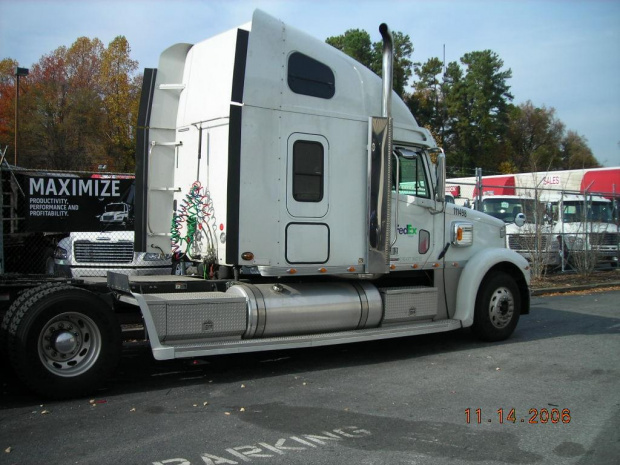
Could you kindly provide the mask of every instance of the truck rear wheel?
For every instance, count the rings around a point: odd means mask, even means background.
[[[8,354],[8,330],[10,322],[13,316],[22,305],[33,297],[37,293],[46,288],[52,287],[55,284],[49,283],[45,283],[33,288],[27,289],[19,293],[17,298],[11,305],[4,315],[0,324],[0,353],[4,354]]]
[[[9,359],[16,373],[28,388],[48,398],[65,398],[85,395],[99,386],[115,369],[120,356],[121,346],[120,326],[112,309],[94,293],[70,286],[39,287],[19,308],[15,309],[8,323],[7,340]]]
[[[521,300],[518,287],[511,276],[503,272],[497,272],[485,278],[478,292],[475,309],[472,330],[476,336],[485,341],[499,341],[507,339],[513,332],[518,322],[521,311]]]

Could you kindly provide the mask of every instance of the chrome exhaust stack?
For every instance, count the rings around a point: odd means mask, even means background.
[[[382,66],[382,80],[383,84],[382,103],[382,117],[388,118],[391,117],[391,104],[393,75],[393,36],[386,23],[382,23],[379,28],[383,41]]]
[[[367,257],[365,269],[365,273],[373,275],[389,273],[391,240],[390,241],[391,206],[392,125],[391,108],[393,70],[393,40],[392,35],[387,25],[382,23],[379,30],[383,38],[382,81],[382,117],[369,117],[368,150],[368,186],[367,203],[368,207],[367,222]]]

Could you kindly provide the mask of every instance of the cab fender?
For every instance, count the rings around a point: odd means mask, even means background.
[[[508,249],[483,249],[468,261],[461,274],[457,289],[457,308],[453,318],[461,321],[462,327],[470,327],[473,323],[477,295],[481,284],[487,275],[500,270],[505,272],[514,278],[520,291],[521,297],[521,314],[529,314],[529,290],[530,274],[528,261],[516,252]]]

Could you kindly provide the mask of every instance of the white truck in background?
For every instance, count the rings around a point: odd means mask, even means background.
[[[106,277],[108,272],[119,273],[129,275],[167,275],[171,273],[171,261],[170,254],[163,254],[159,252],[134,252],[134,231],[103,231],[101,232],[73,232],[59,241],[54,251],[53,262],[48,269],[49,274],[71,278]]]
[[[535,261],[538,265],[546,267],[556,267],[561,265],[560,242],[550,223],[545,204],[530,197],[515,195],[483,195],[478,206],[478,201],[474,201],[474,208],[503,221],[506,225],[506,246],[518,253],[531,262]]]
[[[562,238],[560,242],[560,253],[569,263],[572,255],[577,252],[586,253],[590,252],[594,254],[597,262],[608,263],[617,266],[619,258],[620,235],[618,226],[614,217],[614,203],[605,197],[593,195],[570,194],[558,192],[546,192],[541,195],[541,201],[546,204],[548,213],[552,223],[552,233],[558,237]]]
[[[158,360],[339,344],[449,331],[469,327],[483,340],[499,341],[511,336],[521,315],[529,313],[529,262],[505,246],[505,223],[490,216],[445,202],[445,157],[428,130],[419,126],[407,107],[392,91],[392,37],[385,23],[379,28],[384,40],[382,79],[342,52],[258,10],[250,23],[194,45],[179,43],[162,52],[158,68],[145,71],[140,112],[136,184],[136,250],[164,254],[173,244],[175,256],[201,264],[202,276],[133,276],[109,273],[107,286],[45,284],[22,292],[3,317],[0,344],[20,377],[29,388],[50,397],[78,396],[95,388],[113,371],[121,353],[121,339],[116,310],[129,305],[142,320],[154,357]],[[430,155],[439,153],[435,166]]]
[[[106,205],[104,213],[100,217],[100,222],[106,224],[120,224],[124,226],[128,224],[133,224],[132,206],[124,202],[114,202]]]

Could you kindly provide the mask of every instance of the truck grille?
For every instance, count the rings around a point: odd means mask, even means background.
[[[619,240],[619,233],[590,233],[590,241],[593,246],[618,246]]]
[[[74,257],[77,262],[86,263],[125,263],[132,262],[134,255],[134,245],[132,241],[122,241],[110,243],[85,241],[76,241],[74,244]]]
[[[536,247],[537,239],[535,235],[527,235],[513,234],[509,236],[509,248],[513,250],[535,251]],[[548,236],[544,235],[540,237],[539,250],[546,250],[548,245]]]

